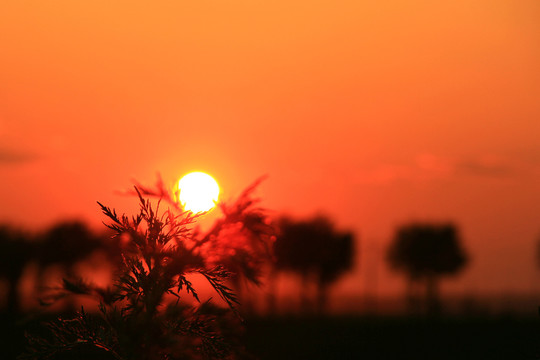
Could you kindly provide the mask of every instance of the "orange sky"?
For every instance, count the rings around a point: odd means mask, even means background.
[[[454,220],[460,227],[472,264],[459,280],[446,285],[449,290],[492,292],[540,290],[540,272],[534,262],[534,253],[540,230],[540,3],[536,0],[458,0],[445,3],[433,1],[159,1],[15,1],[1,2],[0,8],[0,219],[30,226],[43,226],[63,217],[81,216],[97,224],[101,219],[96,199],[123,210],[133,201],[114,195],[114,190],[129,188],[132,178],[152,184],[158,171],[169,183],[190,170],[204,170],[218,178],[227,199],[264,173],[270,176],[258,191],[268,209],[304,216],[321,210],[358,233],[364,249],[359,270],[339,284],[343,291],[361,292],[391,236],[396,226],[410,220]],[[389,275],[380,263],[379,292],[392,292],[402,285],[401,278]]]

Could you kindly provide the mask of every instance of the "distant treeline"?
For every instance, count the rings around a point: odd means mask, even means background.
[[[276,311],[276,300],[275,281],[279,273],[295,274],[300,281],[302,311],[325,312],[331,285],[342,276],[361,264],[354,264],[355,255],[359,248],[359,241],[352,232],[338,230],[333,222],[326,216],[318,216],[299,220],[284,216],[271,224],[276,232],[272,252],[272,262],[257,264],[267,275],[264,282],[268,284],[267,298],[269,311]],[[47,286],[44,275],[52,266],[63,276],[85,276],[74,272],[77,266],[99,252],[104,255],[104,259],[113,265],[120,260],[121,238],[112,238],[109,232],[96,233],[81,221],[65,221],[57,224],[39,233],[30,233],[8,225],[0,226],[0,276],[7,284],[4,296],[5,309],[10,312],[20,312],[19,286],[24,272],[29,266],[34,266],[36,289]],[[398,228],[387,252],[387,262],[392,269],[405,275],[408,282],[407,304],[412,312],[424,307],[431,314],[441,310],[438,288],[438,282],[442,277],[459,273],[468,262],[468,257],[462,246],[457,227],[452,224],[411,223]],[[234,285],[241,296],[242,283],[236,280]],[[313,284],[316,290],[314,295],[308,290]],[[231,255],[231,268],[234,269],[235,258]],[[424,292],[424,296],[419,296],[420,289]]]

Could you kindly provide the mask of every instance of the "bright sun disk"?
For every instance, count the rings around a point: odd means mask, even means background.
[[[185,210],[189,210],[195,213],[200,212],[207,211],[214,207],[218,199],[220,189],[216,181],[208,174],[201,172],[192,172],[181,178],[178,183],[179,197],[179,201]]]

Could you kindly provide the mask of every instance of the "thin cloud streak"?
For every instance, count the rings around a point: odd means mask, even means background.
[[[446,179],[450,179],[463,176],[470,176],[499,179],[506,178],[510,178],[517,175],[528,175],[533,176],[540,175],[540,166],[508,158],[488,155],[477,156],[459,159],[442,157],[435,155],[426,153],[417,155],[414,160],[404,164],[384,163],[369,169],[361,169],[356,172],[356,182],[366,184],[377,184],[384,185],[400,181],[423,182]]]
[[[38,156],[34,154],[21,151],[14,150],[12,149],[0,148],[0,166],[4,166],[17,165],[32,162],[37,160]]]

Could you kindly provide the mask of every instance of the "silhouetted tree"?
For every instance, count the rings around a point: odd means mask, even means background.
[[[448,224],[444,225],[422,224],[409,224],[398,229],[394,239],[388,251],[388,262],[392,268],[407,275],[409,279],[409,290],[413,284],[419,282],[424,282],[426,287],[426,303],[429,313],[439,312],[440,308],[440,303],[438,291],[438,282],[441,277],[458,273],[467,264],[467,257],[461,246],[457,231],[454,225]]]
[[[304,284],[303,301],[305,307],[307,300],[307,285],[312,278],[317,286],[317,310],[322,311],[326,305],[329,286],[343,274],[352,268],[354,253],[354,238],[351,232],[338,232],[328,218],[320,216],[309,220],[297,221],[287,218],[280,220],[279,231],[274,248],[276,260],[275,266],[277,271],[289,271],[300,275]]]
[[[18,293],[18,287],[23,272],[30,258],[32,252],[31,245],[30,236],[21,231],[6,225],[0,226],[0,276],[5,278],[8,282],[7,303],[7,310],[10,312],[18,312],[20,309],[20,303]]]
[[[114,241],[107,240],[102,236],[95,233],[84,223],[76,220],[66,221],[55,224],[41,235],[35,245],[35,252],[34,259],[38,266],[38,273],[37,286],[41,288],[45,280],[43,276],[48,268],[55,267],[61,270],[64,276],[74,276],[73,272],[76,265],[87,259],[97,251],[102,251],[108,254],[114,251]]]

